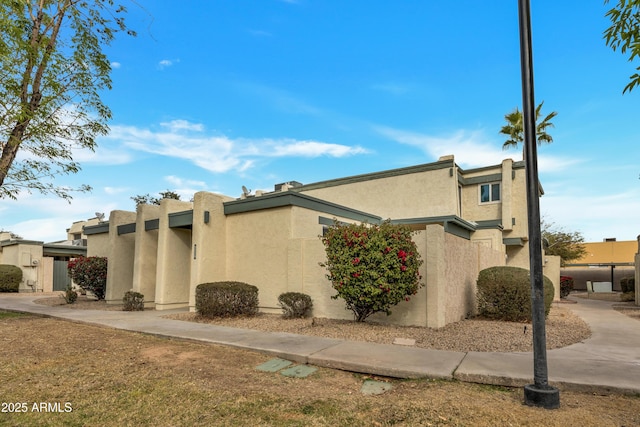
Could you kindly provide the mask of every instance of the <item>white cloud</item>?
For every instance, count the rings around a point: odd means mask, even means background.
[[[298,141],[286,139],[281,141],[270,141],[267,144],[272,146],[273,150],[266,151],[267,155],[275,157],[317,157],[321,156],[338,157],[343,157],[358,154],[364,154],[369,151],[359,146],[353,147],[343,145],[311,141]]]
[[[70,227],[74,221],[82,220],[94,217],[96,211],[109,212],[119,207],[113,199],[102,199],[91,194],[75,194],[71,204],[55,196],[43,196],[39,194],[24,194],[16,201],[7,202],[12,204],[11,209],[16,210],[21,210],[25,212],[37,212],[40,217],[16,222],[9,224],[3,223],[2,228],[12,231],[26,239],[47,242],[66,240],[66,229]]]
[[[172,132],[177,132],[182,130],[202,132],[204,129],[204,125],[200,124],[191,123],[185,120],[175,120],[168,122],[162,122],[159,124],[163,127],[168,128]]]
[[[108,186],[103,189],[106,194],[111,195],[115,195],[124,193],[128,191],[130,191],[130,189],[126,187],[112,187]]]
[[[169,59],[163,59],[158,62],[158,68],[161,70],[165,69],[165,68],[173,66],[176,62],[177,63],[181,61],[178,59],[173,60]]]
[[[456,163],[464,167],[471,168],[488,166],[501,163],[505,158],[511,158],[517,161],[522,160],[522,149],[504,151],[500,144],[487,138],[482,131],[475,131],[459,130],[449,135],[443,136],[436,136],[401,130],[384,126],[373,126],[376,132],[394,141],[418,148],[435,159],[445,155],[454,155]],[[578,158],[567,158],[538,154],[538,171],[550,173],[565,171],[567,167],[573,166],[584,161]]]
[[[207,187],[206,183],[203,181],[185,179],[172,175],[164,177],[165,181],[172,185],[176,187],[180,187],[187,186],[202,188],[203,189]]]
[[[121,63],[117,62],[116,63],[115,61],[110,63],[112,69],[117,69],[121,68]]]
[[[112,126],[112,131],[108,138],[118,141],[130,149],[186,160],[206,170],[217,173],[221,173],[233,170],[242,172],[252,167],[257,158],[290,157],[314,157],[327,156],[336,158],[367,153],[364,148],[314,141],[303,141],[292,139],[233,139],[223,135],[208,135],[203,125],[180,120],[160,124],[163,130],[157,131],[130,126]]]
[[[491,143],[486,141],[482,133],[478,131],[458,131],[448,136],[434,136],[382,126],[373,126],[376,132],[394,141],[415,147],[436,159],[442,156],[453,154],[457,163],[465,167],[481,167],[500,163],[506,156],[502,149]]]

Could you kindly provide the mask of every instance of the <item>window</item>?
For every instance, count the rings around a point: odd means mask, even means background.
[[[500,183],[490,183],[488,184],[481,184],[479,188],[480,188],[480,203],[500,202]]]

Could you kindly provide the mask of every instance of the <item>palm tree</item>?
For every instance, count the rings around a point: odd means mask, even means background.
[[[514,111],[504,116],[507,123],[501,128],[500,133],[510,137],[503,144],[503,151],[513,147],[517,148],[519,145],[524,143],[524,139],[523,116],[521,111],[517,107]],[[539,146],[543,143],[549,143],[553,142],[553,138],[547,132],[547,128],[554,127],[551,121],[557,114],[555,111],[550,113],[540,122],[541,111],[544,101],[538,105],[535,111],[536,127],[536,139]]]

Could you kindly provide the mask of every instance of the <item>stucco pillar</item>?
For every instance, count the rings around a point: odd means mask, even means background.
[[[156,280],[156,275],[158,248],[158,231],[157,224],[159,223],[160,211],[160,207],[156,205],[150,205],[142,204],[137,206],[134,261],[133,270],[133,290],[144,295],[145,307],[155,307]],[[149,225],[147,228],[147,221],[149,221]]]
[[[135,233],[123,226],[135,224],[136,218],[135,212],[117,210],[110,213],[109,222],[109,245],[107,259],[107,281],[105,297],[108,304],[122,304],[122,300],[124,293],[132,289],[133,285],[133,272],[135,241]]]
[[[554,287],[554,301],[560,301],[560,275],[561,257],[557,256],[543,255],[543,272],[544,276],[548,277],[552,282]]]
[[[187,228],[175,227],[170,227],[170,214],[191,210],[193,207],[191,203],[170,199],[161,200],[158,236],[158,250],[157,255],[155,307],[158,310],[187,307],[189,303],[190,275],[192,250],[191,249],[191,230]]]
[[[425,259],[426,271],[425,279],[426,285],[427,309],[427,327],[436,328],[444,327],[446,323],[445,311],[446,309],[446,287],[447,283],[446,278],[445,243],[444,227],[438,224],[426,225],[426,255]]]
[[[192,249],[189,296],[189,305],[190,311],[195,311],[195,295],[196,287],[202,283],[222,281],[227,279],[226,270],[226,219],[224,212],[223,202],[235,199],[208,192],[197,192],[194,197],[192,237]]]

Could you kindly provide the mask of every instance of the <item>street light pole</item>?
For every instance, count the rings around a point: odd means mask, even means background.
[[[525,404],[554,410],[560,406],[559,390],[549,385],[547,365],[544,301],[544,291],[542,261],[542,242],[540,224],[539,189],[537,158],[534,88],[532,53],[530,11],[530,0],[518,0],[519,16],[521,67],[523,103],[523,114],[526,181],[530,264],[534,369],[534,384],[526,385],[524,389]]]

